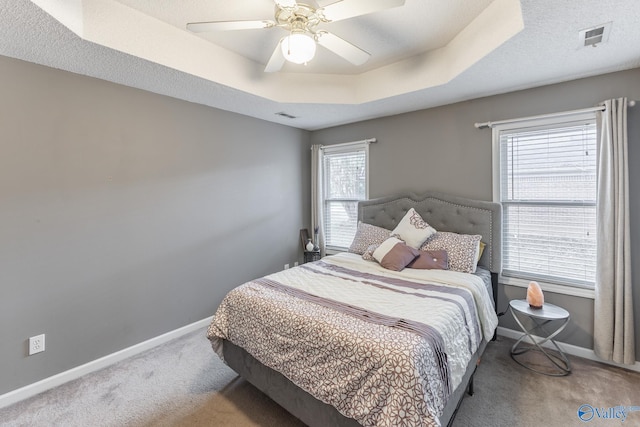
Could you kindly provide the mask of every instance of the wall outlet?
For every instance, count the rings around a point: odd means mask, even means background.
[[[289,269],[289,264],[285,264],[284,267],[285,271],[287,269]]]
[[[37,336],[31,337],[29,339],[29,355],[38,354],[36,353],[44,352],[45,350],[45,334],[42,334]]]
[[[295,261],[294,263],[294,267],[297,267],[299,265],[298,261]]]

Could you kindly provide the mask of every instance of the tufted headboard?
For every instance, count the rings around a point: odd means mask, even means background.
[[[502,223],[502,206],[498,203],[464,198],[437,192],[428,192],[421,195],[417,195],[410,193],[358,202],[358,220],[370,224],[393,230],[409,209],[413,207],[422,217],[429,224],[439,231],[446,231],[464,234],[480,234],[486,246],[478,265],[485,267],[495,274],[500,274],[502,267],[501,255]]]

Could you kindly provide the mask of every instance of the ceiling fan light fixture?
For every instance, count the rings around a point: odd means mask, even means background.
[[[281,45],[282,52],[286,60],[298,64],[303,64],[308,62],[314,57],[316,50],[316,42],[311,36],[302,32],[292,32],[291,34],[283,38]]]
[[[272,53],[263,71],[270,73],[281,70],[286,61],[298,64],[306,64],[314,58],[317,44],[344,59],[357,66],[364,64],[371,55],[362,49],[339,37],[317,27],[321,24],[347,19],[403,5],[406,0],[378,0],[374,2],[370,0],[334,0],[329,5],[321,7],[317,5],[318,0],[311,4],[299,3],[295,0],[275,0],[274,20],[247,20],[192,22],[187,24],[187,29],[193,32],[218,31],[265,28],[278,28],[289,32],[288,36],[281,38]]]

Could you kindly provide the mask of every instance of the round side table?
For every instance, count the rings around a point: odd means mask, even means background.
[[[560,348],[553,338],[563,331],[570,319],[570,315],[568,311],[556,305],[545,303],[541,309],[534,309],[530,307],[526,300],[512,300],[509,304],[510,310],[516,322],[524,333],[511,348],[511,355],[512,359],[522,366],[535,372],[546,375],[553,376],[564,376],[570,374],[571,370],[570,362],[565,354]],[[543,371],[535,368],[516,358],[516,357],[532,350],[542,352],[553,365],[554,371]],[[519,317],[527,317],[533,320],[534,326],[528,331],[521,321]],[[557,351],[557,355],[542,347],[547,341],[551,342]],[[545,326],[555,321],[556,330],[549,330]],[[532,333],[537,330],[541,331],[545,335],[536,337]],[[523,345],[523,340],[528,337],[533,345]]]

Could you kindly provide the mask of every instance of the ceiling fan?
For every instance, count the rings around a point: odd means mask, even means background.
[[[320,24],[342,20],[383,10],[404,5],[405,0],[342,0],[324,7],[315,7],[292,0],[275,0],[275,15],[273,20],[212,21],[188,23],[186,27],[193,32],[222,31],[279,27],[287,31],[288,35],[280,39],[265,68],[264,72],[275,72],[280,70],[286,61],[303,64],[311,60],[315,54],[317,44],[322,46],[355,65],[362,65],[370,58],[369,53],[341,38],[325,30],[317,28]]]

